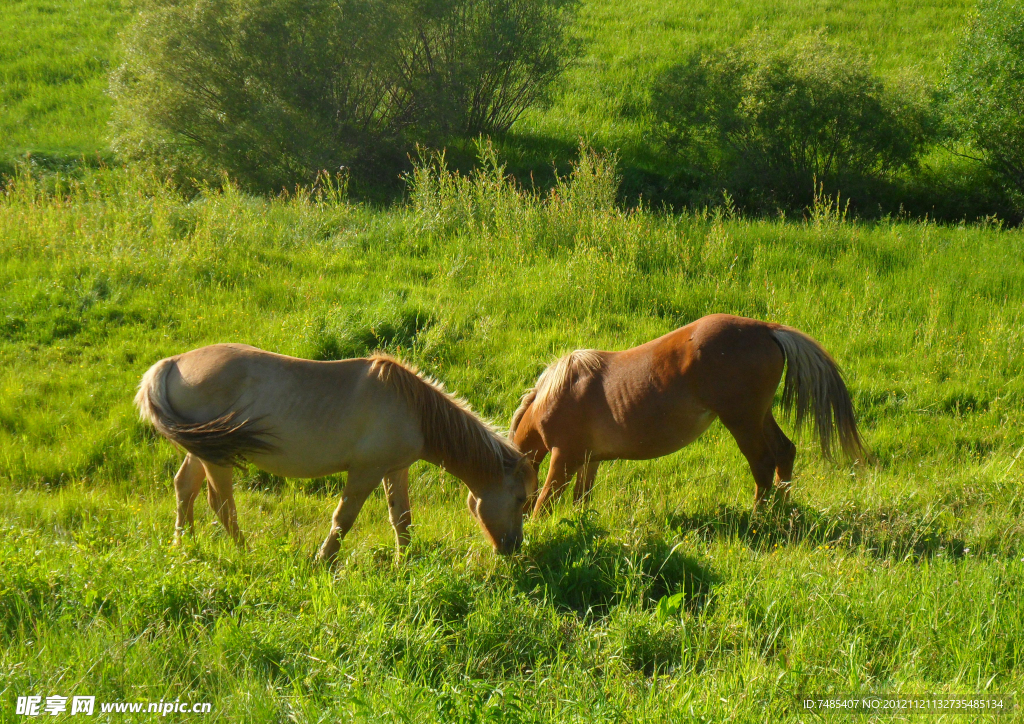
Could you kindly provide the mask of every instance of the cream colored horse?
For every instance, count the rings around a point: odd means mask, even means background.
[[[277,476],[308,478],[348,471],[348,477],[328,535],[316,558],[331,561],[369,494],[383,481],[399,553],[409,543],[410,507],[408,493],[408,467],[419,458],[443,467],[468,485],[468,507],[499,554],[516,550],[522,541],[522,512],[528,489],[536,488],[536,472],[519,450],[481,421],[463,402],[447,394],[442,387],[394,359],[383,355],[333,362],[318,362],[283,356],[244,345],[217,344],[161,360],[145,373],[135,400],[142,418],[188,453],[174,480],[177,499],[176,542],[193,521],[193,504],[206,477],[209,502],[230,535],[243,547],[232,490],[232,468],[244,459]]]

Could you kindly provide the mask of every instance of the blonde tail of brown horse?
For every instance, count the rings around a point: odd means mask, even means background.
[[[793,415],[795,426],[800,427],[813,418],[812,425],[819,439],[823,456],[833,461],[836,445],[853,460],[863,463],[865,456],[864,446],[857,430],[852,402],[837,363],[814,339],[796,329],[780,325],[771,330],[772,336],[779,345],[786,360],[786,367],[781,404],[783,410]]]

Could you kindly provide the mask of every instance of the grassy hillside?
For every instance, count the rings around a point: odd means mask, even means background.
[[[0,155],[10,156],[28,151],[60,156],[106,152],[105,130],[110,105],[105,93],[108,73],[115,54],[116,36],[126,19],[121,0],[8,0],[0,5],[0,115]]]
[[[834,39],[873,57],[882,72],[920,71],[925,78],[934,79],[940,71],[942,58],[971,3],[960,0],[917,0],[907,3],[860,0],[837,4],[814,0],[788,0],[767,5],[749,0],[679,2],[585,0],[581,7],[578,32],[586,47],[584,57],[565,79],[552,108],[532,112],[516,127],[519,136],[538,137],[560,149],[566,143],[571,151],[582,134],[599,145],[632,147],[643,142],[644,126],[617,117],[636,109],[654,72],[697,43],[720,45],[735,42],[755,28],[783,36],[825,29]],[[116,58],[116,32],[130,18],[122,0],[13,0],[0,6],[0,109],[0,153],[8,156],[26,151],[71,155],[105,150],[109,103],[104,94],[107,72]]]
[[[103,701],[212,701],[212,721],[520,721],[611,722],[812,720],[801,700],[875,693],[914,696],[1020,693],[1024,655],[1024,615],[1015,594],[1024,584],[1020,486],[1024,483],[1024,235],[991,227],[944,227],[923,223],[851,224],[822,205],[808,224],[729,219],[726,214],[671,217],[617,210],[607,167],[590,164],[548,201],[518,196],[495,174],[472,183],[422,174],[411,206],[384,213],[326,198],[254,199],[230,192],[188,200],[131,173],[94,173],[57,196],[22,178],[0,200],[0,479],[1,719],[13,718],[15,695],[92,695]],[[684,452],[655,461],[603,465],[590,515],[562,505],[551,520],[528,524],[523,554],[504,561],[494,557],[468,517],[460,483],[421,463],[412,470],[414,541],[408,561],[395,565],[383,499],[375,493],[346,541],[335,573],[309,567],[340,490],[340,480],[282,481],[249,470],[239,482],[239,518],[252,550],[236,552],[203,506],[197,505],[198,535],[179,550],[170,548],[174,505],[169,480],[181,456],[139,424],[129,402],[141,373],[157,358],[211,342],[232,340],[308,357],[359,354],[380,346],[419,364],[501,424],[547,361],[576,346],[624,349],[710,312],[724,311],[792,324],[816,337],[844,366],[873,464],[860,468],[826,465],[809,438],[801,437],[793,499],[750,515],[753,483],[736,446],[719,424]],[[990,714],[918,711],[908,721],[989,720]],[[682,605],[659,613],[658,602],[678,592]],[[826,721],[848,721],[848,713],[823,712]]]

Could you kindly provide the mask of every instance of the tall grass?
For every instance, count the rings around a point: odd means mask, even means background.
[[[105,700],[185,699],[214,702],[213,719],[228,721],[546,721],[809,720],[802,699],[886,692],[910,696],[1012,693],[1020,691],[1024,619],[1014,593],[1021,585],[1024,418],[1024,235],[991,225],[951,226],[896,220],[855,224],[823,196],[805,223],[732,218],[727,208],[681,216],[613,205],[618,173],[609,158],[586,153],[550,193],[517,187],[485,146],[483,169],[467,178],[425,161],[412,176],[408,205],[384,213],[325,192],[256,199],[228,187],[189,199],[138,173],[97,171],[67,182],[20,177],[6,187],[0,208],[0,481],[1,717],[12,719],[16,695],[91,694]],[[793,500],[751,514],[753,483],[734,442],[717,423],[695,445],[661,460],[603,465],[590,514],[559,508],[552,520],[528,524],[523,554],[507,560],[493,557],[465,512],[457,481],[424,464],[411,473],[415,539],[407,561],[392,563],[392,536],[380,495],[369,500],[334,572],[311,568],[310,555],[325,533],[341,480],[283,481],[250,470],[240,476],[239,509],[251,552],[234,551],[210,514],[197,506],[198,534],[181,549],[171,549],[173,502],[169,481],[180,456],[139,424],[129,402],[141,373],[157,358],[211,342],[242,341],[281,352],[325,359],[384,347],[439,377],[486,415],[503,423],[546,362],[574,347],[619,349],[640,343],[709,312],[730,312],[791,324],[816,337],[843,365],[874,464],[861,468],[828,466],[809,440],[800,440]],[[959,713],[909,712],[910,721],[961,720]]]
[[[887,77],[918,76],[928,82],[937,82],[942,74],[945,54],[952,50],[956,36],[973,4],[967,0],[923,0],[896,5],[882,0],[860,0],[838,4],[801,0],[766,5],[752,0],[737,0],[727,3],[700,0],[696,2],[640,0],[628,3],[615,3],[593,0],[582,5],[578,30],[588,52],[563,83],[563,94],[550,110],[531,112],[516,129],[525,135],[555,138],[574,146],[581,132],[598,145],[633,150],[643,145],[648,123],[642,112],[647,106],[647,93],[658,74],[699,47],[727,49],[755,31],[772,35],[782,41],[822,29],[841,46],[853,48],[873,59],[873,69]]]

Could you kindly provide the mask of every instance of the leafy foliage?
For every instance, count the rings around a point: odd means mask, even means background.
[[[223,172],[250,188],[273,189],[311,181],[319,171],[348,167],[362,175],[397,169],[414,142],[439,143],[448,137],[505,131],[527,107],[544,99],[547,89],[571,56],[572,46],[563,32],[575,6],[573,0],[459,0],[455,2],[387,0],[150,0],[125,35],[125,61],[113,76],[115,148],[123,157],[155,160],[182,178],[216,179]]]
[[[1024,102],[1024,4],[1018,0],[981,0],[972,22],[962,37],[950,64],[946,86],[950,124],[958,138],[981,153],[986,163],[1020,200],[1024,200],[1024,116],[1020,113]]]
[[[900,169],[914,166],[929,136],[924,96],[888,91],[862,58],[850,56],[817,35],[778,48],[769,37],[758,36],[731,50],[698,52],[664,72],[654,84],[653,106],[666,145],[678,155],[683,179],[714,194],[725,188],[744,204],[763,207],[807,205],[816,182],[837,185],[887,178]]]

